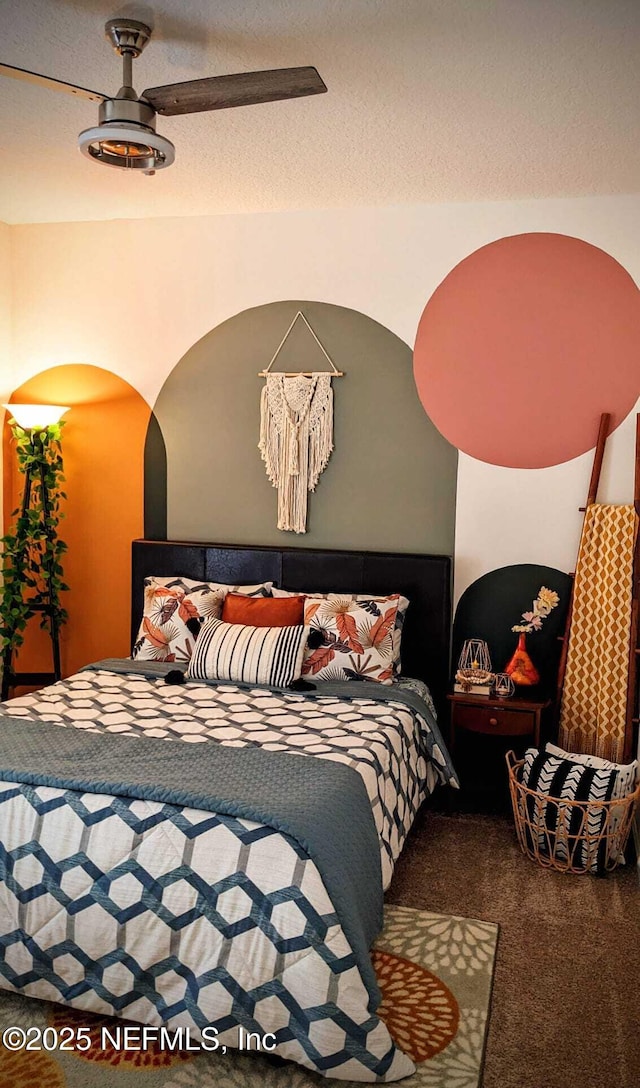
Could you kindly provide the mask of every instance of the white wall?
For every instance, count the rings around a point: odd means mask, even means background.
[[[12,387],[13,367],[13,361],[11,347],[12,289],[11,266],[11,228],[6,224],[0,221],[0,399],[5,400]]]
[[[12,324],[12,293],[11,228],[6,224],[0,221],[0,403],[5,402],[13,387]],[[0,472],[0,508],[2,503],[3,491],[3,480]]]
[[[534,231],[556,232],[575,236],[607,250],[640,284],[640,196],[477,204],[462,204],[12,227],[15,385],[46,367],[66,363],[89,363],[115,371],[138,388],[152,404],[166,376],[187,349],[215,325],[243,309],[279,299],[308,298],[354,308],[380,321],[412,346],[421,312],[432,292],[454,265],[475,249],[505,235]],[[573,568],[581,519],[577,511],[586,493],[591,464],[589,455],[547,470],[509,470],[492,467],[460,455],[456,549],[457,592],[486,571],[511,562],[542,562],[568,570]],[[609,440],[599,499],[625,502],[631,498],[633,469],[633,422],[630,417]],[[255,359],[259,370],[271,352],[265,345],[264,357]]]

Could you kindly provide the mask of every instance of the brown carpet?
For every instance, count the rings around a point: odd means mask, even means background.
[[[627,866],[604,878],[564,875],[542,870],[519,851],[511,821],[507,817],[472,814],[445,815],[427,810],[421,814],[401,857],[387,898],[388,902],[443,913],[479,918],[500,923],[500,933],[482,1088],[637,1088],[640,1083],[640,895],[635,866]]]

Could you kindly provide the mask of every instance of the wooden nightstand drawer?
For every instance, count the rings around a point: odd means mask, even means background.
[[[481,696],[462,693],[450,693],[447,697],[451,706],[449,747],[452,754],[455,745],[457,730],[502,737],[530,736],[533,744],[539,747],[542,714],[551,704],[549,699],[528,699],[519,694],[510,700],[497,700],[491,696],[487,699]]]
[[[491,706],[466,705],[458,703],[453,705],[452,711],[454,725],[470,731],[488,734],[517,736],[518,735],[534,734],[536,722],[536,712],[529,709],[518,710],[511,707],[506,708]]]

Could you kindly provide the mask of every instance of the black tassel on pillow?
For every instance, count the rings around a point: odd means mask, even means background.
[[[192,617],[187,620],[185,625],[194,638],[197,639],[200,632],[201,626],[201,620],[194,617]]]
[[[294,691],[303,691],[316,690],[316,685],[309,682],[301,677],[289,683],[288,689]]]
[[[321,629],[313,627],[310,631],[307,642],[308,648],[313,650],[319,648],[323,642],[323,633]]]
[[[173,669],[168,672],[165,677],[165,683],[169,685],[181,685],[185,683],[185,675],[180,669]]]

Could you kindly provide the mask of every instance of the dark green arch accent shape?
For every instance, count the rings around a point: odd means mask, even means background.
[[[166,449],[159,423],[154,412],[150,418],[145,442],[144,457],[144,534],[146,539],[162,540],[167,538],[167,470]]]
[[[548,566],[533,564],[518,564],[497,569],[484,575],[469,586],[460,599],[455,614],[452,643],[452,674],[455,672],[464,640],[468,638],[483,638],[489,645],[494,671],[502,671],[512,656],[519,636],[510,629],[520,623],[522,613],[529,610],[542,585],[559,593],[560,603],[545,619],[540,630],[527,635],[527,649],[541,676],[541,684],[530,690],[532,697],[551,695],[555,692],[556,680],[561,651],[560,639],[563,635],[572,582],[570,575]]]

